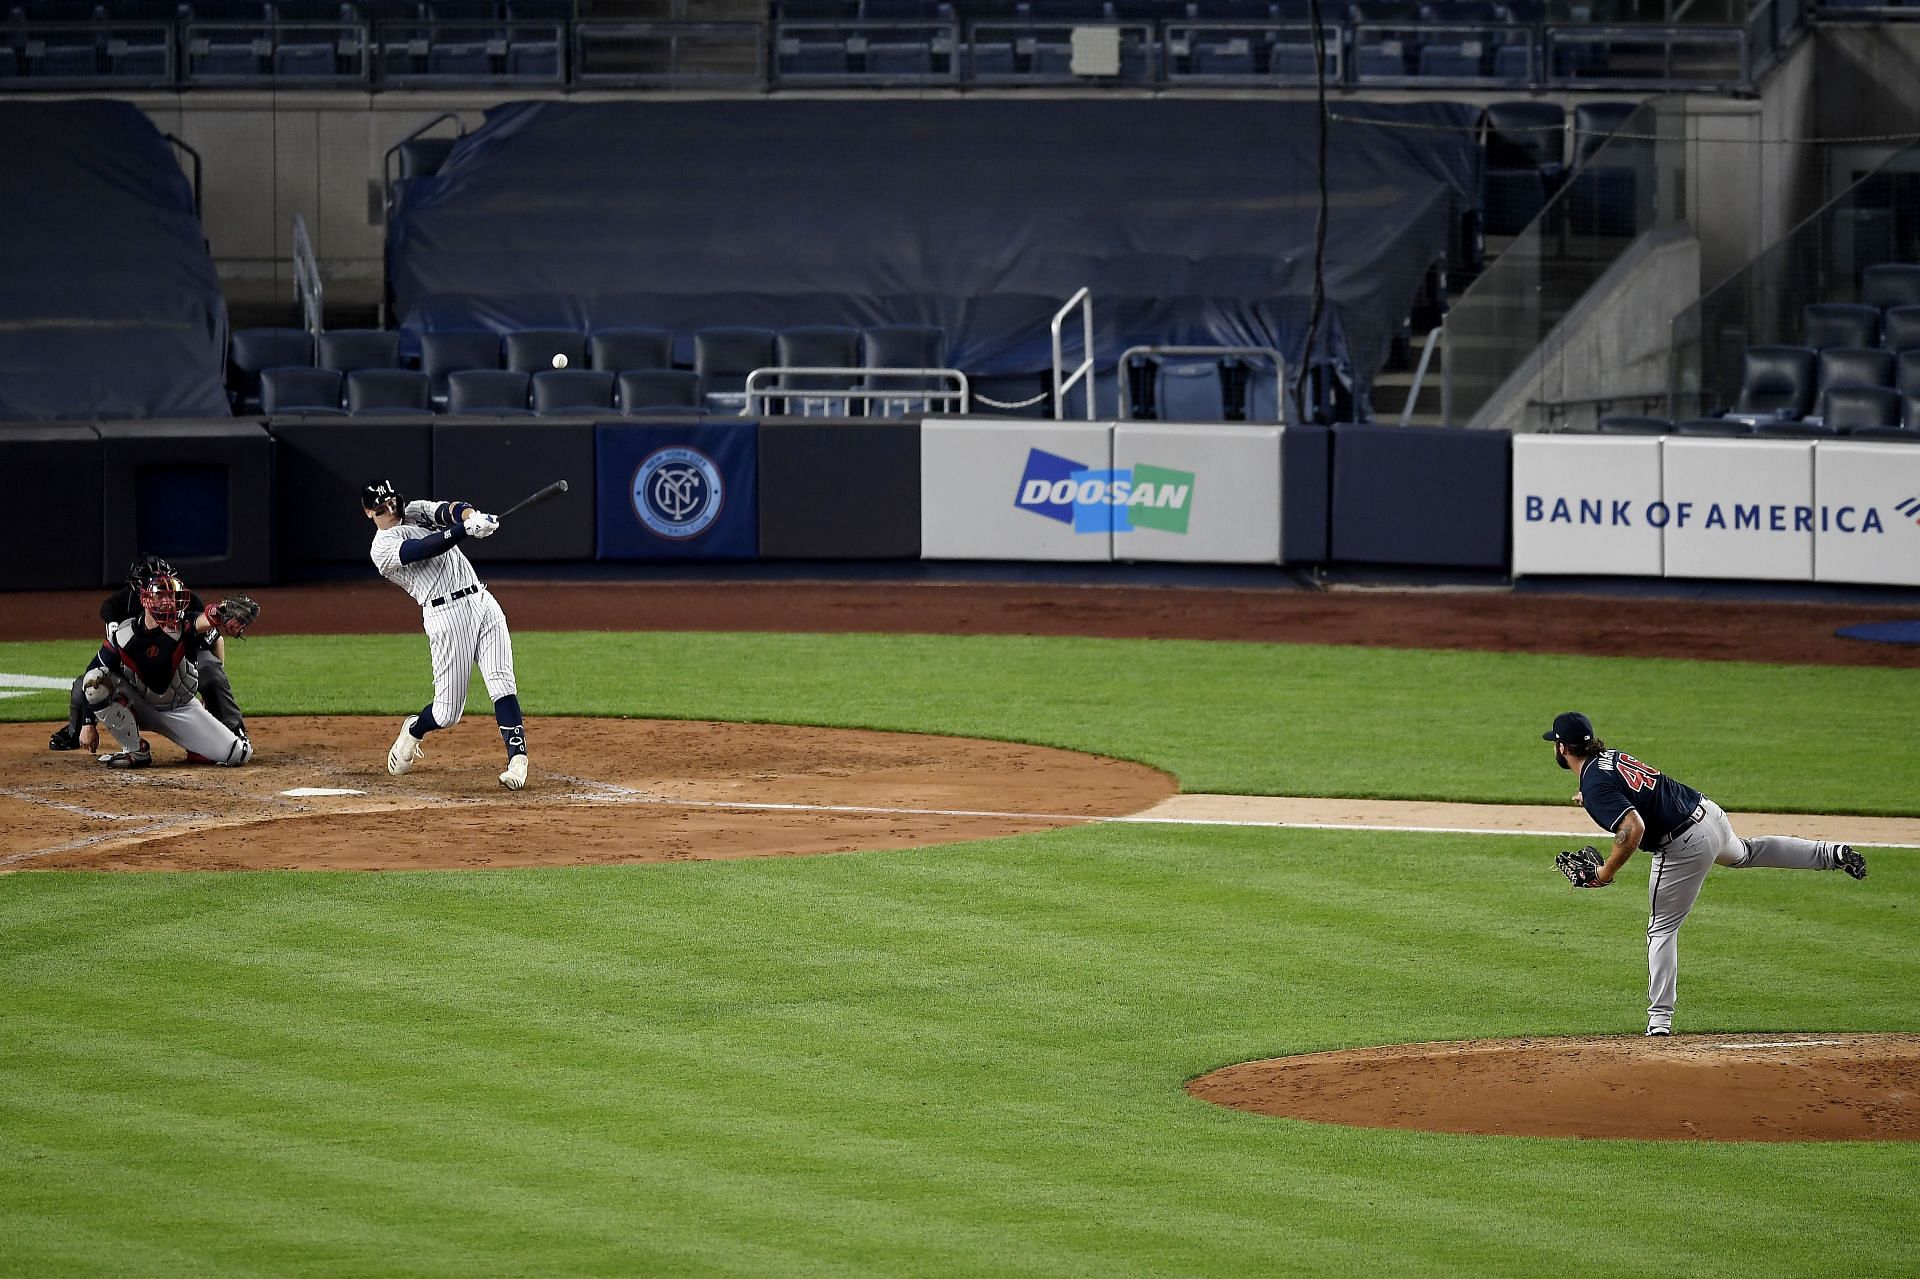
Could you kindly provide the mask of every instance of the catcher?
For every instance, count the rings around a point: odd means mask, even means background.
[[[214,609],[192,613],[190,594],[176,577],[164,574],[151,578],[139,592],[140,613],[109,626],[106,641],[82,680],[82,689],[94,718],[120,742],[121,751],[99,755],[100,763],[119,768],[147,767],[152,763],[151,747],[140,730],[154,731],[191,753],[225,766],[245,765],[254,751],[248,738],[221,724],[194,696],[199,681],[197,653],[214,645],[220,634]]]
[[[242,738],[248,733],[224,665],[226,637],[240,638],[261,613],[259,604],[243,593],[224,598],[209,611],[198,595],[189,592],[188,615],[196,617],[211,613],[216,633],[212,646],[200,649],[195,658],[201,699],[215,718]],[[98,614],[106,627],[141,613],[140,592],[155,576],[178,576],[170,564],[159,556],[143,555],[132,561],[125,586],[102,602]],[[49,750],[96,750],[99,733],[83,691],[84,673],[71,684],[68,724],[50,735]],[[212,762],[196,756],[193,762]]]
[[[1590,718],[1579,712],[1559,714],[1543,738],[1554,743],[1557,766],[1577,772],[1580,780],[1575,799],[1598,825],[1614,834],[1611,852],[1604,859],[1594,846],[1558,853],[1555,864],[1576,888],[1607,887],[1631,855],[1643,846],[1654,855],[1654,867],[1649,880],[1650,923],[1648,928],[1649,992],[1647,1036],[1670,1036],[1677,985],[1677,933],[1690,912],[1713,865],[1843,871],[1856,880],[1867,875],[1866,859],[1851,846],[1783,836],[1743,838],[1735,834],[1725,813],[1711,798],[1596,738]]]

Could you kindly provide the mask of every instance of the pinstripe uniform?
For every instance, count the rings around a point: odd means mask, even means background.
[[[471,672],[477,664],[490,697],[496,701],[516,693],[510,633],[502,609],[478,579],[470,562],[457,547],[408,564],[401,561],[403,542],[438,535],[449,526],[445,503],[417,501],[406,504],[404,523],[375,533],[370,558],[381,574],[408,592],[421,605],[432,658],[434,686],[433,717],[439,727],[452,727],[463,715]]]

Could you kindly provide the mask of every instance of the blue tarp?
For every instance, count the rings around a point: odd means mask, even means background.
[[[457,145],[439,175],[407,182],[389,236],[396,313],[408,329],[660,327],[935,324],[948,330],[951,362],[973,375],[1031,372],[1051,365],[1047,319],[1081,285],[1093,289],[1101,364],[1137,343],[1277,346],[1295,363],[1304,351],[1316,213],[1316,113],[1311,102],[1245,100],[873,100],[503,105]],[[1478,192],[1477,108],[1453,103],[1343,104],[1331,141],[1326,330],[1319,353],[1367,378],[1384,360],[1395,328]]]
[[[163,136],[140,111],[122,102],[70,101],[46,103],[0,102],[0,420],[86,418],[226,416],[230,411],[222,388],[227,326],[225,307],[189,185]]]

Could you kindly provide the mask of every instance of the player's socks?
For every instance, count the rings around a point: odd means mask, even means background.
[[[441,727],[434,718],[432,712],[432,704],[430,703],[414,717],[414,722],[411,727],[411,733],[417,739],[424,739],[425,735]]]
[[[510,694],[499,698],[494,704],[494,712],[509,758],[526,753],[525,745],[523,715],[516,695]]]

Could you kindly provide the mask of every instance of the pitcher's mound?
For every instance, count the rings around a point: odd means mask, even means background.
[[[1750,1033],[1678,1036],[1670,1039],[1616,1038],[1513,1039],[1398,1045],[1312,1054],[1231,1065],[1192,1080],[1187,1090],[1199,1099],[1256,1113],[1357,1126],[1471,1134],[1721,1141],[1920,1140],[1920,1035]]]

